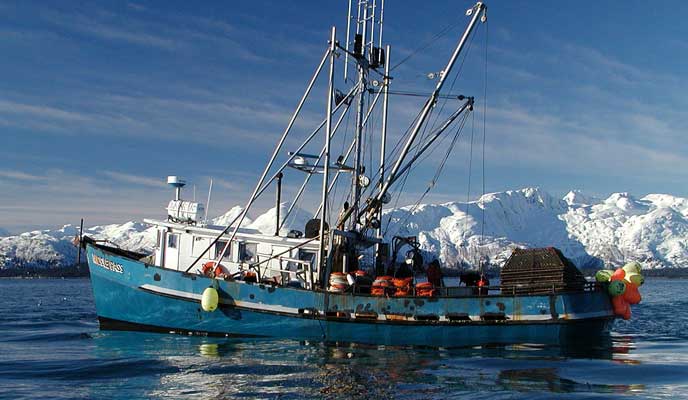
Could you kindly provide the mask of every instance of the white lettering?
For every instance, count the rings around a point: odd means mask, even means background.
[[[111,271],[116,272],[122,274],[123,272],[123,266],[120,264],[104,258],[102,258],[94,254],[92,260],[94,264],[102,267]]]

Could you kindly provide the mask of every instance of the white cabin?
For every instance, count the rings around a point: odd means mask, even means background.
[[[226,271],[227,275],[240,276],[249,271],[255,271],[260,282],[271,281],[281,285],[288,285],[311,289],[318,279],[317,256],[319,241],[306,238],[292,238],[267,235],[253,229],[240,228],[223,258],[219,261]],[[185,272],[199,256],[204,255],[188,272],[193,273],[202,273],[203,263],[217,260],[231,234],[226,234],[220,239],[206,252],[205,251],[225,227],[208,225],[192,225],[183,223],[147,219],[143,221],[158,228],[153,263],[157,266]]]
[[[153,255],[146,258],[146,262],[159,267],[196,274],[204,274],[204,265],[209,262],[212,270],[205,273],[213,274],[218,262],[220,267],[221,277],[227,279],[245,279],[247,275],[254,275],[254,279],[259,282],[310,289],[315,287],[319,279],[319,270],[317,263],[320,241],[311,237],[285,237],[265,234],[255,229],[239,228],[230,246],[223,252],[232,234],[222,234],[226,227],[222,226],[209,225],[202,215],[206,207],[201,203],[181,199],[181,190],[186,184],[184,180],[176,176],[169,176],[167,181],[175,190],[175,198],[168,203],[166,220],[144,219],[145,223],[156,227],[157,237]]]

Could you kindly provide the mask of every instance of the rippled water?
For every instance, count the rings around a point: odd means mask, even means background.
[[[617,320],[611,342],[596,348],[575,348],[516,346],[491,348],[445,349],[324,344],[277,340],[236,340],[124,332],[99,332],[96,320],[89,280],[0,280],[0,397],[7,398],[404,398],[479,398],[603,398],[607,397],[688,398],[688,280],[649,280],[643,287],[644,302],[634,308],[631,322]]]

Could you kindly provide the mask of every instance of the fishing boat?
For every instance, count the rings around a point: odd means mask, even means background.
[[[184,180],[175,176],[167,177],[176,194],[168,205],[166,219],[144,221],[157,228],[157,242],[152,254],[141,254],[84,238],[98,318],[102,330],[133,330],[232,337],[268,337],[393,345],[425,345],[446,347],[522,343],[567,344],[608,333],[615,316],[608,293],[599,284],[587,282],[566,263],[555,262],[558,274],[524,266],[515,260],[510,274],[498,286],[490,286],[481,274],[450,286],[436,276],[443,268],[438,261],[430,261],[414,237],[385,237],[383,210],[412,171],[445,136],[452,139],[444,160],[449,156],[458,132],[474,109],[475,97],[445,92],[445,84],[453,75],[477,26],[487,21],[487,6],[480,1],[466,11],[467,25],[441,71],[427,75],[434,85],[417,115],[391,151],[387,143],[389,99],[395,94],[392,90],[391,46],[383,44],[384,0],[350,0],[345,40],[340,43],[334,26],[326,49],[243,210],[227,226],[215,226],[204,217],[204,204],[182,199]],[[312,97],[313,88],[325,81],[324,118],[294,151],[284,151],[305,103]],[[251,229],[242,224],[259,197],[274,186],[276,193],[274,233]],[[317,190],[313,216],[303,227],[286,228],[286,221],[314,177]],[[304,181],[282,216],[282,180],[296,176]],[[351,137],[342,134],[342,122],[350,109],[356,114]],[[369,127],[372,113],[379,115],[379,130]],[[367,157],[374,139],[380,158]],[[333,153],[337,139],[342,143],[343,155]],[[560,256],[554,249],[544,249],[544,257]],[[343,78],[335,79],[335,72],[343,61]],[[542,279],[556,275],[554,283]],[[453,111],[441,114],[447,104]]]

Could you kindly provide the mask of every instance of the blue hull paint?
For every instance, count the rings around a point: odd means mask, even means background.
[[[421,345],[453,347],[493,344],[531,343],[548,344],[571,344],[608,335],[613,319],[613,314],[608,296],[603,292],[589,292],[540,296],[491,296],[451,298],[392,298],[345,294],[325,294],[320,292],[228,281],[214,281],[205,277],[146,265],[138,261],[89,245],[87,251],[97,312],[103,329],[135,329],[287,338],[302,340],[321,340],[396,345]],[[216,284],[222,301],[217,311],[209,313],[201,310],[199,298],[204,289]],[[473,315],[473,321],[459,322],[445,318],[452,315]],[[316,316],[310,310],[324,310],[326,300],[329,304],[330,317]],[[506,315],[506,320],[488,321],[474,316]],[[390,317],[368,320],[376,315],[386,315]]]

